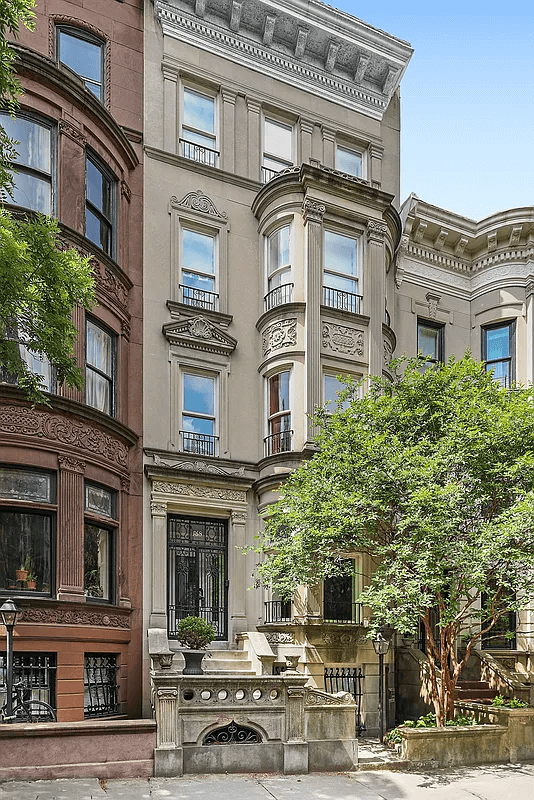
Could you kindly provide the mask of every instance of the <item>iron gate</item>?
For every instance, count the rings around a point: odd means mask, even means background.
[[[362,719],[361,709],[362,697],[362,682],[364,678],[361,668],[325,668],[324,673],[325,691],[331,693],[336,693],[341,691],[349,693],[353,696],[357,706],[357,735],[360,736],[365,729]]]
[[[183,516],[168,516],[168,603],[169,639],[177,639],[177,627],[180,620],[188,616],[199,616],[214,627],[216,640],[227,640],[227,600],[228,590],[227,567],[227,521]]]

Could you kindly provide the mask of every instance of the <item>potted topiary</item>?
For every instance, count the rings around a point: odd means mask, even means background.
[[[177,636],[178,640],[186,649],[182,651],[186,664],[183,670],[183,674],[197,675],[204,674],[201,665],[205,653],[205,649],[213,640],[215,636],[215,632],[213,626],[200,617],[190,616],[182,619],[178,625]]]

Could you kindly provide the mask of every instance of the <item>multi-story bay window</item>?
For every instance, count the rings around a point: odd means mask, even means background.
[[[418,319],[417,324],[417,352],[428,359],[433,363],[444,362],[444,325],[424,320]]]
[[[329,373],[324,373],[324,401],[327,405],[327,410],[332,414],[337,408],[337,404],[339,400],[339,393],[343,391],[346,387],[340,380],[337,375]],[[350,405],[350,400],[346,399],[341,405],[341,409],[345,409]]]
[[[269,377],[267,383],[268,399],[268,434],[265,440],[265,455],[268,456],[292,450],[291,414],[290,409],[290,371],[282,371]]]
[[[265,183],[272,179],[279,172],[294,165],[294,132],[293,127],[271,119],[264,118],[263,131],[263,145],[262,176],[262,182]]]
[[[180,145],[180,154],[187,158],[213,167],[218,166],[219,153],[217,149],[216,124],[216,98],[184,86],[182,100],[182,119]]]
[[[54,474],[35,470],[5,466],[0,468],[0,592],[35,593],[51,594],[53,577],[56,482]],[[16,500],[16,507],[9,504]]]
[[[361,152],[337,145],[336,150],[336,154],[335,159],[336,169],[349,175],[356,177],[362,177],[363,173],[363,156]]]
[[[293,284],[291,280],[292,272],[290,246],[290,225],[285,225],[266,238],[266,248],[267,294],[265,298],[265,306],[266,310],[285,303],[291,302],[293,298]]]
[[[85,233],[86,237],[98,246],[110,257],[114,256],[114,226],[116,195],[116,180],[109,171],[94,154],[86,153],[86,208]]]
[[[217,406],[216,397],[217,377],[209,375],[183,371],[183,378],[182,425],[181,436],[183,451],[206,456],[217,456]]]
[[[86,482],[85,487],[85,512],[86,516],[84,534],[84,588],[86,597],[112,603],[114,599],[114,551],[115,529],[112,521],[117,519],[116,506],[116,493],[105,488]],[[107,525],[103,518],[108,520]]]
[[[488,326],[482,329],[482,358],[488,371],[492,371],[494,379],[506,387],[510,387],[515,380],[515,321]]]
[[[218,298],[216,281],[217,277],[216,263],[217,259],[217,239],[216,235],[186,228],[182,228],[181,243],[181,281],[180,285],[182,302],[189,305],[209,310],[217,310]]]
[[[66,65],[82,78],[86,86],[100,101],[104,102],[104,71],[105,45],[103,41],[83,29],[67,26],[57,26],[56,31],[56,57],[59,62]]]
[[[85,400],[86,404],[111,416],[115,416],[116,400],[116,336],[110,333],[94,321],[87,318],[86,325],[86,361],[85,384]]]
[[[325,231],[324,240],[323,305],[355,313],[361,313],[362,298],[358,291],[359,287],[358,268],[358,257],[359,243],[358,239],[330,231]]]
[[[15,160],[16,168],[14,179],[13,203],[49,215],[54,213],[54,186],[53,129],[51,124],[40,118],[31,117],[20,112],[15,120],[6,112],[0,112],[0,123],[9,138],[17,142],[15,147],[18,155]],[[9,202],[10,198],[3,191],[3,200]]]

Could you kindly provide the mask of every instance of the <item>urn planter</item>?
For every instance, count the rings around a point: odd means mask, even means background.
[[[203,650],[183,650],[182,653],[185,660],[185,666],[183,670],[183,675],[203,675],[202,661],[207,652]]]

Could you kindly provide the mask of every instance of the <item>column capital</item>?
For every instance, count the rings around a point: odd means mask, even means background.
[[[235,104],[237,96],[237,92],[228,88],[222,87],[220,92],[222,98],[225,103]]]
[[[367,238],[369,243],[373,242],[377,244],[383,244],[383,240],[388,231],[388,226],[384,223],[373,220],[367,220]]]
[[[322,136],[323,140],[326,140],[331,142],[335,142],[336,138],[336,131],[323,125],[322,128]]]
[[[66,471],[75,472],[81,474],[85,474],[86,462],[84,461],[72,458],[71,457],[59,456],[58,459],[59,466],[62,471]]]
[[[317,201],[309,199],[305,199],[303,204],[302,211],[305,225],[309,221],[318,223],[322,223],[326,209],[325,205]]]
[[[306,133],[311,135],[313,133],[314,123],[306,119],[300,118],[299,121],[299,126],[302,133]]]
[[[151,517],[165,517],[167,513],[167,506],[165,503],[151,502]]]
[[[257,99],[246,96],[245,98],[247,106],[248,112],[259,114],[261,110],[261,104]]]
[[[239,511],[231,511],[231,521],[233,525],[238,524],[242,524],[242,525],[246,524],[247,520],[247,513]]]

